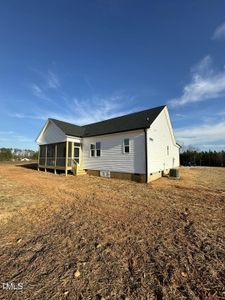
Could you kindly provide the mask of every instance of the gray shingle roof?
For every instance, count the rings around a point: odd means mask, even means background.
[[[87,137],[107,134],[126,131],[148,128],[153,122],[159,114],[166,106],[157,107],[134,113],[98,122],[82,126],[80,126],[65,122],[53,119],[48,119],[53,121],[66,135],[81,137]]]
[[[50,118],[49,120],[53,121],[66,135],[79,137],[83,137],[85,128],[80,126],[69,123],[62,121]]]

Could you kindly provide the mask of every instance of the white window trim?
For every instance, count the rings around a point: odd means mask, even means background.
[[[123,141],[123,154],[128,155],[130,154],[130,138],[124,138]],[[129,140],[129,145],[126,145],[126,147],[129,146],[129,152],[125,152],[125,140]]]
[[[91,143],[90,144],[90,152],[89,155],[90,153],[90,158],[94,158],[93,157],[98,158],[102,156],[101,142],[97,141],[99,142]],[[97,149],[96,146],[97,143],[100,143],[100,149]],[[97,150],[100,150],[100,156],[97,156]],[[91,145],[94,145],[94,149],[91,149]],[[94,151],[94,155],[92,157],[91,153],[93,151]]]
[[[101,157],[102,153],[101,144],[101,142],[97,141],[99,142],[96,142],[95,147],[95,155],[97,158],[100,157]],[[97,150],[101,150],[100,151],[100,155],[98,156],[97,155]],[[97,143],[99,143],[100,144],[100,148],[98,149],[97,148]]]
[[[90,154],[89,152],[90,156],[90,157],[95,157],[95,149],[96,145],[94,143],[90,143]],[[92,145],[94,145],[94,149],[91,148]],[[92,156],[92,151],[94,151],[94,155]]]

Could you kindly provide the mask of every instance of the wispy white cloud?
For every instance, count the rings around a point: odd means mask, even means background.
[[[50,88],[51,89],[56,89],[60,87],[61,85],[59,77],[55,72],[50,69],[45,71],[35,68],[31,68],[32,71],[38,75],[39,79],[39,85],[41,82],[41,86],[46,89]]]
[[[190,116],[187,114],[186,115],[181,113],[176,113],[173,117],[174,120],[178,121],[186,119]]]
[[[51,71],[48,71],[48,73],[46,77],[49,89],[50,88],[56,89],[61,86],[60,85],[59,79],[57,75]]]
[[[12,131],[0,131],[0,142],[6,142],[11,140],[13,136],[11,136],[15,133]]]
[[[33,142],[33,139],[27,137],[22,135],[14,135],[13,138],[17,140],[19,142],[26,142],[24,143],[29,142]]]
[[[36,84],[32,84],[31,89],[32,87],[32,91],[34,95],[39,96],[43,94],[43,92],[41,88]]]
[[[201,147],[201,149],[210,150],[217,150],[215,151],[225,150],[225,144],[202,144]]]
[[[103,120],[126,114],[135,111],[135,108],[131,109],[128,109],[126,104],[127,102],[126,100],[124,104],[125,97],[121,96],[113,96],[108,98],[100,97],[94,97],[90,99],[81,101],[75,98],[70,106],[70,108],[74,115],[74,118],[77,124],[86,124]]]
[[[221,24],[216,28],[216,29],[213,34],[212,39],[216,40],[220,40],[225,39],[225,22]]]
[[[225,116],[225,110],[223,110],[217,113],[215,114],[218,116]]]
[[[184,114],[176,113],[175,116],[177,117],[184,118],[186,116]]]
[[[43,100],[51,101],[49,97],[46,94],[43,88],[42,88],[38,85],[33,83],[31,86],[32,93],[34,96]]]
[[[1,137],[0,135],[0,142],[3,142],[10,141],[10,139],[6,137]]]
[[[8,114],[12,117],[22,119],[42,120],[45,121],[49,118],[60,119],[58,120],[63,120],[70,123],[74,123],[74,117],[70,114],[72,113],[65,114],[67,113],[61,113],[46,111],[43,110],[38,113],[34,114],[28,114],[14,113]]]
[[[10,135],[14,133],[13,131],[0,131],[0,135]]]
[[[182,95],[180,97],[169,100],[169,104],[174,107],[181,106],[190,103],[194,103],[207,100],[212,99],[220,98],[225,96],[225,71],[220,71],[216,70],[213,66],[211,57],[209,56],[204,57],[202,61],[197,65],[191,69],[192,77],[190,83],[184,86]]]
[[[60,88],[60,82],[58,76],[53,71],[49,70],[46,72],[41,71],[37,69],[32,68],[32,72],[33,71],[39,75],[39,79],[37,84],[37,82],[33,82],[30,86],[33,95],[38,98],[49,102],[57,106],[59,105],[52,99],[51,95],[50,90],[55,90]],[[59,90],[57,90],[58,96],[59,94]]]
[[[126,96],[117,96],[107,97],[107,98],[95,96],[95,97],[89,99],[79,100],[76,98],[69,102],[64,108],[63,106],[61,112],[57,112],[45,110],[41,110],[35,114],[24,114],[18,113],[10,114],[10,116],[22,119],[33,119],[46,120],[49,118],[53,118],[79,125],[83,125],[107,119],[126,114],[143,109],[140,107],[134,107],[131,109],[127,108],[127,104],[129,101],[124,102],[125,99],[128,100]],[[131,99],[132,103],[132,98],[128,98]]]
[[[9,132],[0,132],[0,142],[23,142],[21,143],[33,142],[33,139],[25,136],[23,135],[18,135],[12,131],[7,131]]]
[[[175,134],[178,141],[185,145],[207,144],[212,143],[217,143],[220,141],[224,141],[225,139],[225,121],[221,121],[221,122],[209,124],[205,124],[193,126],[188,126],[183,128],[179,128],[175,130]]]
[[[41,120],[45,120],[45,116],[41,116],[41,113],[40,115],[38,114],[28,114],[24,113],[26,114],[22,113],[9,113],[9,116],[12,117],[20,119],[34,119]]]
[[[24,114],[18,113],[9,113],[8,115],[11,117],[15,117],[21,119],[25,118],[24,117]]]

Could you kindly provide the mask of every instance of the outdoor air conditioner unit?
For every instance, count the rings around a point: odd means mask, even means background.
[[[104,170],[100,171],[100,176],[103,177],[108,177],[108,179],[111,175],[110,176],[110,171],[108,170]]]

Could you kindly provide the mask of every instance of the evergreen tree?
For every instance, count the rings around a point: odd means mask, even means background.
[[[196,166],[194,165],[201,166],[209,166],[224,167],[225,165],[225,151],[223,150],[219,152],[208,150],[210,151],[200,151],[193,148],[189,148],[181,153],[180,156],[180,164],[186,166],[190,165],[191,166]]]
[[[0,157],[0,161],[9,161],[13,158],[12,157],[11,149],[5,148],[1,148]]]

